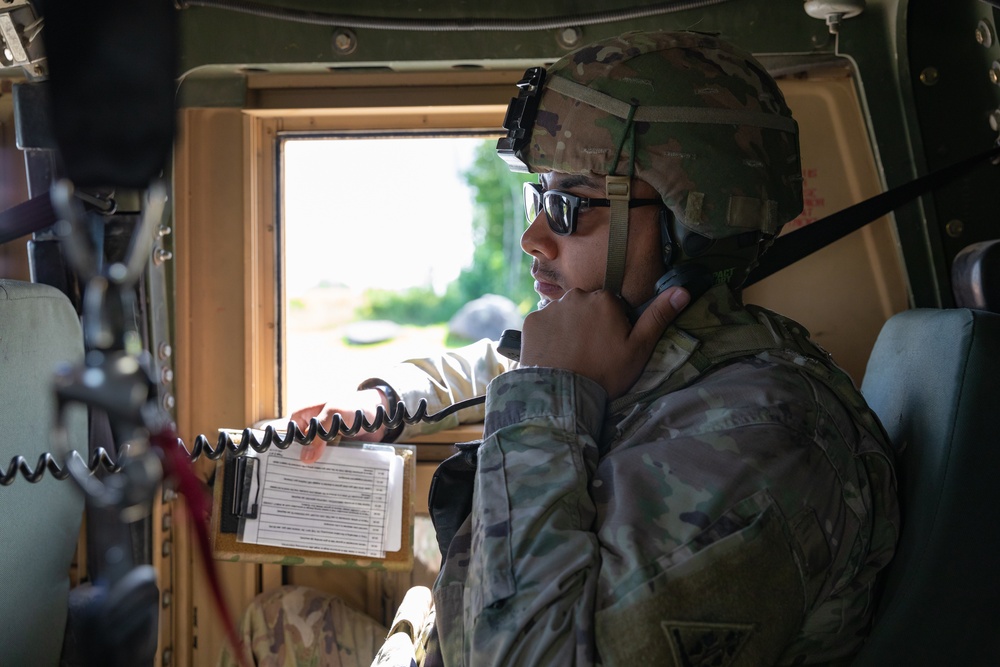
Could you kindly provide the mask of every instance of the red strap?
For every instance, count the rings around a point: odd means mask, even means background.
[[[218,572],[211,551],[209,535],[209,519],[211,504],[207,490],[195,473],[186,451],[179,443],[178,438],[172,427],[169,427],[151,437],[151,443],[163,452],[165,479],[173,479],[178,492],[184,496],[203,566],[207,574],[213,597],[234,653],[242,667],[249,667],[233,618],[226,605]]]

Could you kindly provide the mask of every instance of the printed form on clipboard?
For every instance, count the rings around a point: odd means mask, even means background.
[[[299,461],[300,447],[295,445],[283,450],[273,446],[263,453],[248,450],[241,468],[233,501],[241,507],[237,541],[250,544],[335,553],[380,559],[402,547],[404,479],[404,460],[392,446],[342,440],[338,445],[325,447],[319,459],[310,464]]]

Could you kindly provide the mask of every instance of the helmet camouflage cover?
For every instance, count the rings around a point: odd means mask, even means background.
[[[515,155],[534,173],[557,172],[603,176],[611,174],[637,177],[653,185],[682,227],[711,239],[720,239],[755,230],[771,236],[802,211],[801,171],[796,124],[774,80],[751,55],[714,36],[695,32],[633,32],[586,46],[559,60],[547,71],[530,135]]]

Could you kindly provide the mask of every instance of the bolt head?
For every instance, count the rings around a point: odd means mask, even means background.
[[[993,42],[993,32],[989,23],[984,20],[980,20],[975,30],[975,38],[977,42],[985,48],[991,47]]]
[[[351,55],[357,48],[357,37],[353,30],[342,28],[335,30],[332,41],[334,51],[339,55]]]
[[[557,41],[560,46],[567,49],[572,49],[579,45],[582,39],[582,30],[577,27],[567,27],[559,30],[557,34]]]

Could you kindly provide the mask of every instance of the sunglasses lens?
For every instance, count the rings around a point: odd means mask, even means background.
[[[575,207],[568,197],[562,193],[553,191],[549,191],[543,194],[543,203],[550,227],[555,234],[562,235],[569,235],[572,231],[572,221]]]
[[[523,187],[524,205],[527,222],[531,224],[537,217],[544,209],[549,228],[558,235],[570,235],[573,231],[573,223],[579,199],[571,195],[556,191],[542,191],[541,185],[534,183],[525,183]]]
[[[534,221],[540,211],[541,197],[537,184],[531,183],[525,183],[523,187],[524,206],[526,218],[529,224]]]

